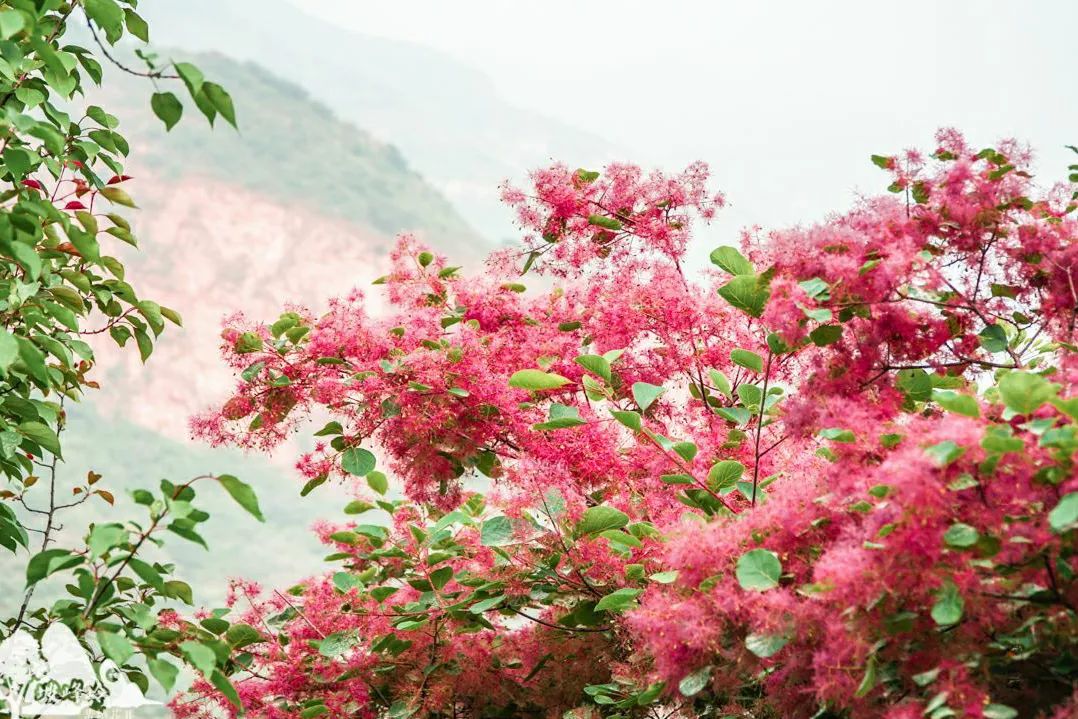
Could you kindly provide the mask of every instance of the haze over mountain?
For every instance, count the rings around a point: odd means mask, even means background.
[[[440,189],[469,222],[495,243],[513,236],[511,216],[498,201],[498,184],[506,178],[521,178],[528,169],[556,160],[589,166],[611,158],[616,152],[611,142],[506,102],[486,76],[442,53],[421,46],[352,33],[305,14],[283,0],[188,0],[182,2],[154,2],[141,7],[153,30],[154,44],[196,51],[213,50],[262,65],[282,78],[297,83],[343,118],[400,148],[410,165]]]

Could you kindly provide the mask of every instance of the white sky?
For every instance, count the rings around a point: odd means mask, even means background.
[[[439,49],[487,74],[509,100],[606,137],[622,146],[633,161],[668,166],[702,158],[713,165],[718,186],[729,193],[742,223],[766,218],[771,225],[818,218],[827,211],[847,208],[855,190],[881,191],[882,174],[867,162],[867,155],[930,145],[935,128],[955,125],[980,146],[1010,135],[1031,142],[1038,151],[1044,180],[1063,178],[1066,164],[1078,159],[1063,149],[1063,144],[1078,144],[1078,104],[1076,92],[1078,1],[1013,2],[905,0],[901,2],[789,2],[536,0],[529,2],[498,0],[396,0],[381,3],[353,0],[291,0],[307,12],[362,33],[409,41]]]

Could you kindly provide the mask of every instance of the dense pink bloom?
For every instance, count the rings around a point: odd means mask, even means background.
[[[255,716],[294,717],[320,699],[331,715],[374,716],[390,707],[467,715],[591,716],[654,703],[686,717],[700,711],[809,718],[825,707],[847,716],[905,719],[946,708],[959,716],[1006,716],[1006,706],[1048,708],[1074,699],[1042,667],[1073,647],[1078,591],[1073,530],[1053,525],[1049,512],[1078,487],[1072,461],[1078,360],[1074,360],[1078,227],[1062,190],[1039,191],[1026,171],[1030,153],[1014,143],[975,153],[954,131],[943,131],[930,159],[914,151],[875,161],[893,175],[892,192],[815,226],[746,234],[742,254],[717,250],[718,270],[691,277],[681,266],[694,218],[710,219],[723,198],[706,189],[707,169],[699,163],[673,177],[616,164],[597,174],[558,165],[535,172],[529,189],[503,189],[525,233],[523,247],[499,252],[484,270],[471,275],[403,236],[381,285],[389,310],[375,315],[359,292],[335,302],[321,318],[294,307],[270,325],[230,317],[223,335],[226,359],[241,376],[234,396],[192,424],[201,438],[261,449],[275,446],[312,416],[331,420],[297,467],[310,488],[331,478],[356,483],[357,512],[389,512],[389,519],[323,523],[316,530],[342,569],[303,581],[286,602],[250,591],[248,623],[284,611],[279,634],[253,651],[256,671],[240,692]],[[382,499],[371,448],[403,485],[404,501]],[[345,652],[326,651],[327,637],[355,637]]]

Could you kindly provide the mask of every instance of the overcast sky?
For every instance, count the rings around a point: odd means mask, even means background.
[[[291,0],[301,9],[362,33],[409,41],[442,50],[487,74],[508,99],[616,141],[636,161],[669,165],[699,158],[712,163],[719,186],[730,194],[740,220],[770,219],[770,224],[817,218],[829,210],[846,208],[857,190],[878,192],[882,178],[866,156],[930,144],[935,127],[957,126],[979,145],[1010,135],[1030,141],[1038,151],[1043,178],[1061,178],[1071,157],[1062,145],[1078,143],[1078,104],[1075,86],[1078,63],[1078,1],[1034,2],[735,2],[669,0],[661,2],[562,0],[527,2],[499,0],[395,0],[386,4],[345,0]]]

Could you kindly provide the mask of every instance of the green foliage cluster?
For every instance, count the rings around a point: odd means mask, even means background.
[[[142,296],[126,277],[125,266],[110,253],[123,244],[138,246],[129,222],[119,210],[136,204],[123,187],[130,144],[113,113],[82,101],[90,83],[101,84],[105,60],[158,85],[150,105],[168,128],[181,119],[183,101],[160,86],[170,79],[181,79],[191,102],[212,122],[219,116],[235,126],[235,114],[229,94],[188,62],[161,64],[151,52],[139,51],[145,70],[120,65],[110,49],[128,35],[147,43],[149,30],[132,0],[6,0],[0,3],[0,364],[0,471],[8,481],[0,494],[0,545],[24,566],[25,587],[17,614],[0,619],[7,635],[22,630],[39,638],[53,621],[66,623],[96,660],[111,659],[144,691],[149,687],[146,670],[131,663],[136,654],[167,692],[178,676],[177,659],[202,672],[224,695],[235,696],[228,679],[245,634],[218,618],[180,630],[162,623],[158,612],[169,602],[194,603],[190,585],[174,576],[174,565],[144,560],[144,548],[161,544],[164,533],[204,545],[199,529],[210,515],[195,505],[196,484],[215,483],[252,516],[263,519],[252,488],[231,475],[202,475],[178,484],[163,479],[156,490],[138,489],[132,495],[144,514],[140,519],[91,523],[79,541],[65,547],[58,534],[63,513],[91,499],[113,505],[115,497],[92,471],[73,487],[60,487],[57,478],[68,404],[80,401],[86,389],[98,387],[90,377],[95,357],[85,335],[108,333],[118,345],[133,344],[145,362],[167,323],[181,324],[178,313]],[[66,594],[46,606],[34,606],[34,590],[49,578],[65,582]],[[96,48],[69,43],[69,29],[84,22]]]

